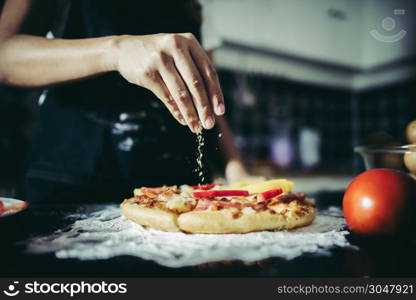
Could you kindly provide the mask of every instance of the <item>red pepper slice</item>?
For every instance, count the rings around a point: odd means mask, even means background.
[[[219,197],[238,196],[247,196],[249,195],[248,191],[244,190],[210,190],[212,191],[207,191],[193,192],[193,196],[196,198],[210,198]]]
[[[218,184],[205,184],[201,185],[194,185],[190,186],[194,189],[207,190],[209,190],[215,187]]]
[[[262,202],[279,195],[283,193],[282,189],[278,188],[280,189],[274,189],[266,191],[260,194],[258,194],[257,198],[258,202]]]

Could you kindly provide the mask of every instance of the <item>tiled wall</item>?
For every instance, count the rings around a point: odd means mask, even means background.
[[[416,118],[415,82],[409,82],[357,93],[290,82],[272,78],[221,71],[221,80],[227,103],[227,117],[237,137],[236,141],[248,162],[266,161],[274,164],[277,168],[290,170],[295,172],[309,170],[336,173],[351,173],[359,171],[363,167],[361,160],[353,151],[353,147],[367,142],[370,135],[381,131],[392,136],[397,143],[405,143],[404,130],[408,122]]]

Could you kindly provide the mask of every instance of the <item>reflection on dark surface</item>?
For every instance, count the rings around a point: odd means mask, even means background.
[[[393,276],[410,277],[414,277],[416,273],[416,262],[414,258],[414,254],[416,249],[416,244],[414,239],[384,238],[360,237],[353,235],[349,238],[350,242],[360,246],[360,251],[356,253],[348,253],[345,257],[345,264],[346,272],[352,276],[386,277]]]

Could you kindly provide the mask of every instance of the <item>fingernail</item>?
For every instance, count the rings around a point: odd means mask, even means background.
[[[225,107],[223,103],[221,103],[217,106],[217,110],[216,110],[218,115],[223,115],[225,112]]]
[[[180,124],[186,126],[184,125],[188,125],[187,124],[184,118],[182,118],[184,117],[180,115],[179,117],[178,115],[178,117]]]
[[[193,129],[194,134],[195,133],[200,133],[202,130],[202,128],[200,124],[199,123],[198,121],[196,124],[196,121],[192,127]]]
[[[187,123],[188,127],[192,133],[197,133],[195,131],[195,127],[192,125],[188,124]]]
[[[208,129],[212,129],[210,128],[214,127],[215,122],[213,118],[213,117],[210,116],[206,118],[205,123],[205,127]]]

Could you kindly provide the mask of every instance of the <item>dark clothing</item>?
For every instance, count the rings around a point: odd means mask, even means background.
[[[127,184],[119,183],[120,184],[113,183],[109,185],[103,185],[99,186],[88,184],[75,184],[29,177],[26,177],[22,183],[23,189],[20,190],[19,195],[19,199],[27,199],[32,203],[38,202],[47,203],[54,203],[58,202],[64,204],[68,204],[86,202],[92,203],[109,202],[119,202],[124,199],[132,196],[132,186]]]
[[[129,83],[118,74],[114,72],[97,77],[49,89],[46,99],[41,108],[39,129],[34,141],[32,154],[28,167],[27,178],[20,191],[25,200],[31,200],[30,191],[34,187],[27,187],[37,181],[60,182],[61,186],[69,185],[89,187],[125,187],[129,190],[134,187],[143,185],[154,186],[166,184],[198,183],[198,178],[194,170],[196,166],[196,137],[185,127],[179,124],[170,114],[165,106],[149,91]],[[191,12],[191,1],[131,0],[116,1],[112,0],[73,0],[64,33],[63,38],[87,38],[111,35],[192,32],[199,37],[199,24]],[[55,189],[48,187],[49,192]]]

